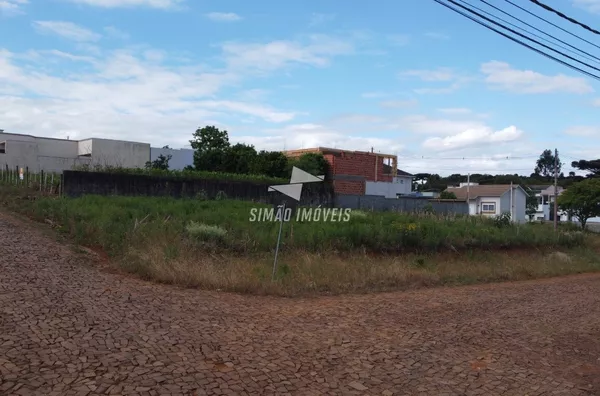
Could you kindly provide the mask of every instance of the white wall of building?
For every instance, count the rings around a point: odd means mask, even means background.
[[[469,205],[470,214],[483,215],[481,216],[493,217],[501,214],[501,199],[498,197],[477,197],[476,199],[470,200]],[[493,203],[495,204],[495,212],[482,212],[482,204]]]
[[[133,142],[92,138],[92,165],[115,166],[127,168],[143,168],[150,159],[150,144],[144,143]]]
[[[187,166],[193,166],[194,160],[194,149],[171,149],[159,148],[151,147],[151,161],[157,160],[160,155],[166,156],[171,155],[172,157],[169,161],[169,169],[174,170],[183,170]]]
[[[392,182],[375,182],[367,181],[365,187],[365,195],[385,196],[387,198],[397,198],[398,194],[403,195],[410,194],[412,190],[412,177],[406,176],[396,176]]]
[[[0,133],[0,143],[4,143],[5,152],[0,154],[0,167],[19,168],[28,168],[32,172],[43,170],[47,172],[59,172],[72,169],[77,166],[88,164],[95,165],[107,165],[129,167],[143,167],[150,158],[150,144],[102,139],[90,139],[79,141],[38,137],[27,135],[4,133]]]

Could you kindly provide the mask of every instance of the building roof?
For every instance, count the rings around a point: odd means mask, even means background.
[[[474,199],[480,197],[500,197],[508,191],[510,190],[511,185],[471,185],[468,189],[467,186],[461,187],[451,187],[447,188],[447,192],[453,192],[459,200],[463,200],[467,199],[467,194],[469,199]],[[513,185],[513,188],[523,188],[518,185]]]
[[[312,153],[319,152],[324,154],[331,153],[347,153],[366,154],[383,157],[397,157],[396,155],[367,151],[360,151],[337,149],[333,148],[321,147],[317,147],[313,148],[301,149],[292,150],[288,150],[282,151],[288,155],[299,155],[307,153]]]
[[[397,176],[401,176],[412,177],[415,176],[411,174],[400,169],[397,169],[396,177]],[[383,164],[384,173],[385,172],[390,173],[392,166],[387,164]]]

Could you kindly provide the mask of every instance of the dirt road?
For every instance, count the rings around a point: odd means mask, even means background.
[[[104,394],[127,395],[250,395],[265,394],[320,395],[600,395],[600,276],[587,275],[540,281],[374,295],[305,299],[288,299],[253,297],[181,289],[148,283],[100,270],[25,223],[0,215],[0,395],[87,395]]]

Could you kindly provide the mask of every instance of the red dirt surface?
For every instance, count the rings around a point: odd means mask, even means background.
[[[106,271],[85,263],[86,259],[48,237],[28,223],[0,214],[0,395],[322,395],[600,395],[600,275],[585,275],[534,281],[455,288],[441,288],[399,293],[295,299],[246,296],[183,289],[149,283]]]

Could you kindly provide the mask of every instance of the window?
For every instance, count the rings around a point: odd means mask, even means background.
[[[492,203],[488,202],[486,203],[482,203],[482,212],[485,213],[495,213],[496,211],[495,207],[495,203]]]
[[[404,180],[402,179],[400,179],[400,184],[403,184],[404,182]]]
[[[0,142],[0,154],[5,154],[6,152],[6,142]]]

